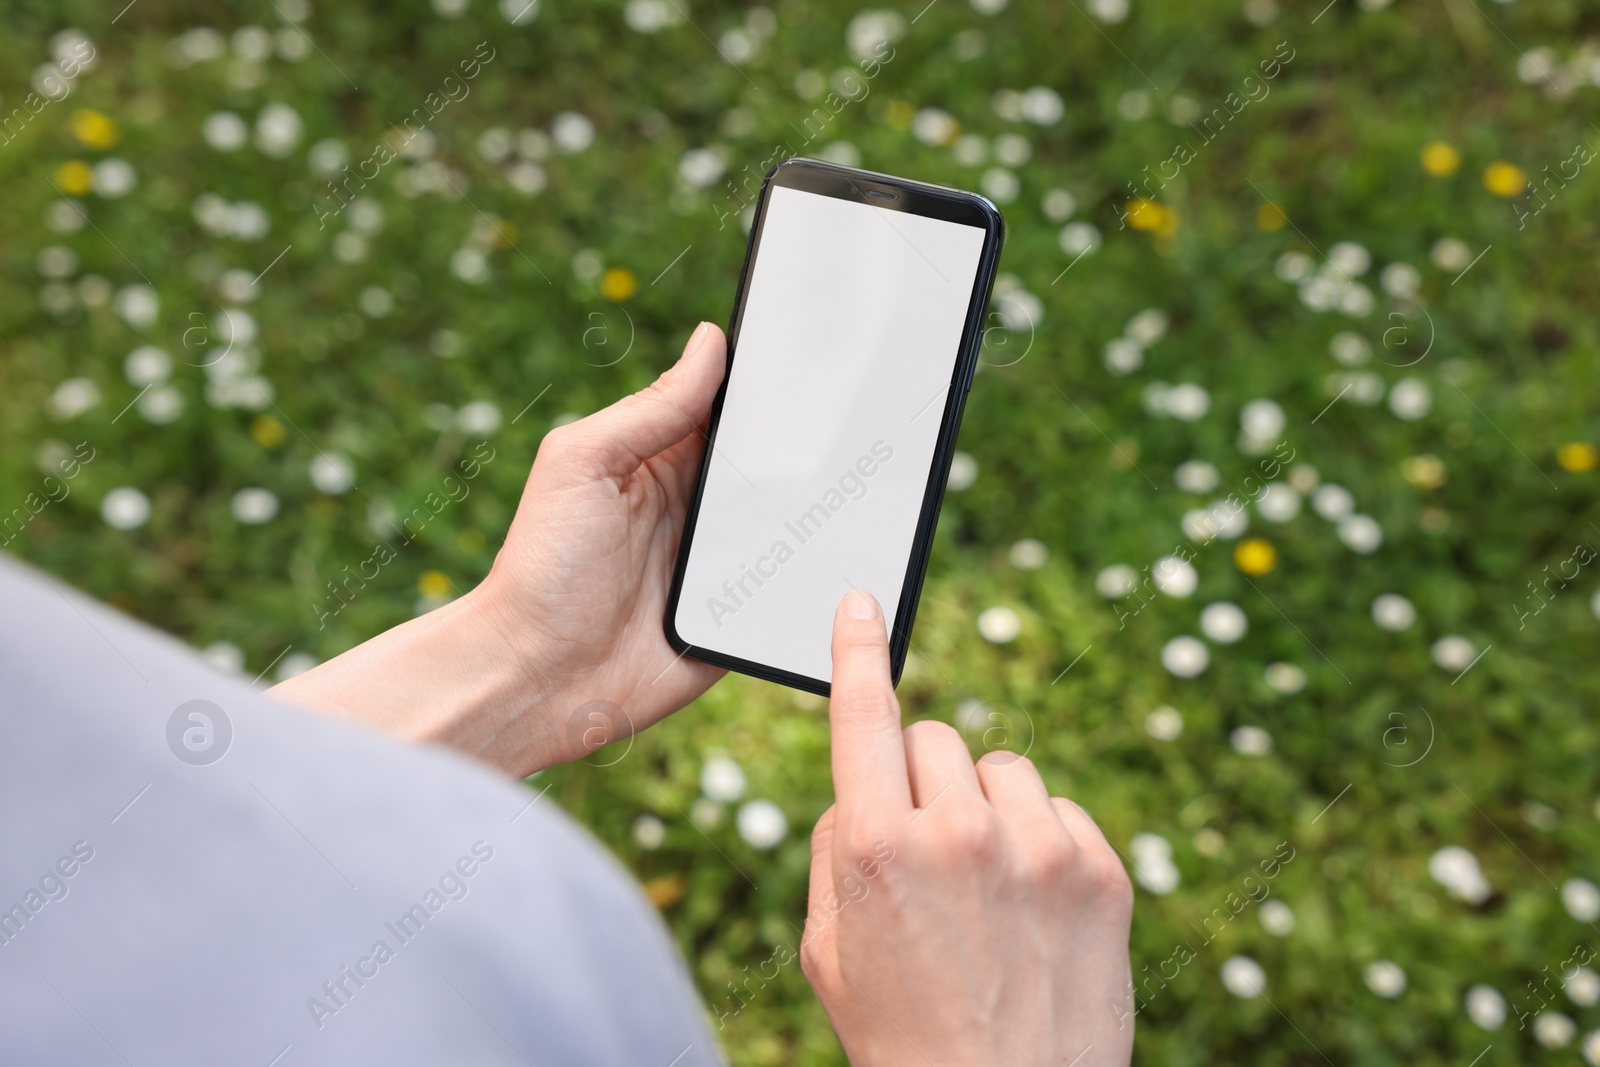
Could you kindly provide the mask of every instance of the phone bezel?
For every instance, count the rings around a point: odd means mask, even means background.
[[[906,212],[982,228],[984,241],[935,448],[892,632],[889,636],[892,684],[897,685],[902,674],[959,428],[983,336],[983,326],[1004,238],[1004,221],[994,204],[978,194],[797,156],[775,165],[765,176],[759,193],[727,333],[727,363],[722,384],[714,399],[694,495],[685,520],[663,620],[667,641],[680,655],[823,696],[830,696],[831,683],[686,642],[677,632],[675,618],[737,345],[749,282],[759,247],[772,187],[779,186],[862,202],[884,210]]]

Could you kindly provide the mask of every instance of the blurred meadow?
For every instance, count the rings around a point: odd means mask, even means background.
[[[908,717],[950,720],[981,749],[1027,750],[1051,786],[1089,808],[1134,872],[1138,1063],[1600,1064],[1600,753],[1597,260],[1600,10],[1568,0],[1204,0],[914,0],[909,4],[475,0],[391,3],[7,0],[0,54],[0,537],[13,553],[184,639],[226,670],[283,678],[468,589],[487,572],[542,434],[651,381],[702,318],[726,322],[759,176],[781,157],[806,154],[984,192],[1005,212],[1009,238],[901,693]],[[732,675],[669,722],[532,783],[598,833],[643,881],[689,959],[720,1037],[736,1064],[834,1064],[844,1058],[793,957],[804,916],[809,829],[832,797],[820,700]],[[441,494],[359,597],[331,591]]]

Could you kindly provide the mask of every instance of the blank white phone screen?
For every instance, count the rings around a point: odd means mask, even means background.
[[[977,275],[985,234],[981,228],[774,185],[749,283],[732,368],[675,617],[679,637],[692,645],[814,679],[831,682],[831,626],[838,601],[853,587],[871,591],[893,627],[949,391]]]

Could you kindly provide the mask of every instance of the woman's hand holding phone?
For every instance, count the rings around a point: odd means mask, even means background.
[[[1121,862],[1089,816],[1070,800],[1051,796],[1031,762],[1008,752],[990,753],[974,764],[960,735],[946,724],[921,721],[902,731],[881,610],[871,596],[856,591],[842,601],[834,623],[831,728],[836,804],[823,815],[813,835],[808,919],[799,956],[854,1067],[971,1065],[1121,1067],[1130,1061],[1133,1033],[1128,942],[1133,892]]]
[[[279,699],[353,720],[408,739],[438,741],[489,761],[518,776],[576,758],[646,727],[695,699],[725,671],[677,654],[664,639],[662,619],[684,519],[695,488],[710,410],[725,369],[726,343],[719,327],[701,322],[677,363],[648,388],[544,436],[508,534],[487,579],[456,601],[398,626],[274,688]]]

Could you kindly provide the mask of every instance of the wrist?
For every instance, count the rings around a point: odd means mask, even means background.
[[[275,697],[408,740],[442,743],[522,777],[563,758],[560,723],[548,720],[541,710],[551,707],[561,686],[553,656],[506,620],[491,582],[486,582],[460,598],[383,633],[271,690]]]

